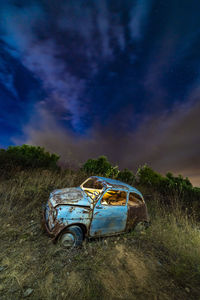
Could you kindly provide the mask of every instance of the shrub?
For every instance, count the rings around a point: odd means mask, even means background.
[[[139,168],[136,175],[137,182],[138,184],[148,188],[153,192],[157,192],[160,193],[161,197],[165,203],[171,203],[172,201],[176,201],[181,202],[189,207],[191,206],[193,201],[197,201],[200,206],[200,188],[194,188],[191,183],[187,177],[185,178],[181,175],[175,176],[171,173],[167,173],[166,176],[162,176],[162,175],[154,171],[150,166],[145,165]]]
[[[7,150],[4,149],[0,149],[0,169],[5,169],[9,170],[18,167],[21,169],[35,168],[54,169],[58,169],[57,162],[59,158],[59,156],[55,154],[51,154],[48,152],[46,152],[44,148],[38,146],[38,147],[34,146],[26,145],[27,144],[20,146],[9,146]]]
[[[152,168],[145,164],[145,165],[139,168],[136,174],[136,178],[138,183],[145,186],[152,188],[156,187],[157,188],[161,187],[162,183],[164,179],[163,178],[159,173],[155,172]]]
[[[127,183],[131,185],[133,184],[135,180],[135,175],[134,177],[133,171],[132,173],[129,169],[125,168],[124,170],[120,171],[119,172],[116,179],[120,180]]]
[[[113,167],[106,157],[105,156],[101,156],[96,159],[88,159],[84,165],[82,166],[82,170],[91,176],[92,175],[96,175],[101,176],[114,178],[118,176],[119,171],[117,166]]]

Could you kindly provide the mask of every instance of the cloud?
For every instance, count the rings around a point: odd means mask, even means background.
[[[50,35],[45,39],[40,41],[40,40],[34,31],[34,28],[39,21],[43,23],[42,19],[45,18],[45,14],[41,7],[37,6],[32,6],[30,7],[21,9],[16,11],[16,9],[9,7],[8,11],[4,12],[3,17],[5,32],[5,36],[4,40],[11,46],[17,50],[18,56],[24,66],[34,73],[36,77],[42,80],[44,89],[48,92],[49,90],[49,98],[48,105],[61,106],[66,111],[70,112],[72,115],[72,122],[75,128],[81,116],[79,110],[78,99],[79,95],[82,91],[83,83],[81,79],[77,78],[68,72],[62,56],[60,56],[59,49],[56,45],[56,41]]]
[[[155,116],[154,119],[150,119],[143,123],[134,137],[136,141],[135,150],[135,161],[142,163],[146,162],[153,165],[157,169],[162,172],[172,171],[176,173],[179,172],[184,174],[199,171],[200,159],[199,160],[200,144],[200,138],[198,129],[200,125],[199,115],[200,111],[200,104],[199,99],[192,103],[183,105],[180,104],[175,106],[173,110],[160,116]]]
[[[74,166],[78,166],[87,159],[97,157],[100,155],[106,155],[112,163],[117,164],[122,168],[127,167],[135,171],[141,165],[148,163],[156,170],[164,174],[169,171],[178,174],[182,174],[189,177],[195,185],[200,185],[200,173],[199,169],[200,163],[200,134],[199,136],[200,121],[199,117],[200,113],[200,102],[197,90],[190,104],[176,105],[172,111],[167,111],[161,115],[155,115],[152,117],[146,117],[136,130],[132,132],[118,132],[115,127],[110,126],[108,127],[97,125],[84,137],[77,136],[63,128],[57,123],[53,116],[44,110],[39,110],[37,120],[34,119],[25,129],[27,137],[26,143],[43,146],[50,151],[57,153],[61,155],[61,160],[65,165]]]
[[[147,0],[137,0],[136,3],[136,5],[132,7],[131,11],[130,20],[129,26],[132,39],[134,40],[138,40],[142,38],[144,34],[144,30],[145,26],[148,21],[148,16],[150,12],[152,5],[153,1],[151,0],[145,1]]]
[[[168,171],[181,172],[185,175],[198,178],[199,150],[199,108],[198,89],[199,81],[186,84],[182,83],[178,88],[179,92],[186,91],[183,100],[185,104],[173,104],[177,100],[174,95],[176,87],[169,91],[169,86],[175,77],[169,75],[170,68],[182,64],[186,67],[191,64],[198,77],[198,65],[195,60],[190,59],[189,64],[184,61],[187,57],[198,36],[198,14],[192,14],[192,21],[177,13],[178,3],[173,10],[166,11],[164,4],[160,18],[165,20],[157,30],[157,18],[151,22],[152,30],[145,31],[149,22],[154,1],[128,1],[126,7],[123,1],[108,1],[104,0],[92,1],[54,1],[19,1],[1,1],[0,6],[0,15],[1,21],[0,32],[2,40],[7,44],[7,51],[27,69],[41,83],[45,95],[42,99],[35,99],[35,109],[30,112],[30,120],[23,130],[27,138],[21,141],[43,146],[52,151],[61,154],[64,161],[76,165],[90,157],[94,157],[102,154],[107,155],[112,162],[133,169],[146,162],[150,164],[159,171],[164,172]],[[11,92],[17,94],[14,84],[13,70],[2,64],[0,78]],[[84,136],[78,135],[93,112],[97,114],[97,119],[105,125],[92,124]],[[179,71],[175,76],[182,79]],[[143,37],[148,38],[143,45]],[[165,105],[169,99],[170,105]]]
[[[90,81],[98,72],[102,66],[116,60],[116,50],[125,51],[126,47],[126,39],[125,32],[126,22],[123,16],[124,12],[122,8],[124,5],[123,1],[112,5],[105,0],[91,1],[86,2],[81,0],[73,1],[59,1],[53,5],[46,0],[42,1],[18,1],[4,1],[0,3],[0,16],[1,20],[0,33],[3,40],[9,47],[6,49],[25,66],[24,67],[33,73],[35,77],[43,83],[43,88],[48,95],[47,107],[62,107],[63,113],[71,117],[70,121],[75,130],[79,131],[89,111],[88,107],[82,103],[95,101],[92,99],[86,99],[86,90]],[[131,19],[130,28],[133,39],[137,39],[141,32],[146,18],[151,6],[151,1],[147,1],[148,3],[137,1],[136,5],[128,3],[127,5],[131,7]],[[12,89],[12,74],[8,74],[7,77],[2,78]],[[135,57],[134,53],[130,54]]]
[[[102,42],[102,49],[104,56],[108,56],[106,57],[112,56],[112,50],[110,46],[109,23],[109,14],[106,1],[97,1],[96,4],[96,8],[98,12],[97,18],[97,22],[101,40]]]
[[[119,49],[124,49],[124,33],[120,22],[120,18],[113,24],[110,23],[110,13],[106,0],[85,3],[80,0],[76,2],[72,1],[67,2],[61,1],[53,6],[47,1],[30,1],[29,3],[23,2],[19,5],[10,1],[0,4],[0,17],[2,22],[0,29],[1,36],[4,42],[9,46],[7,50],[19,60],[27,69],[33,73],[36,78],[42,82],[43,88],[48,96],[44,101],[48,100],[46,104],[46,109],[59,107],[67,117],[76,131],[80,130],[85,117],[89,113],[88,108],[84,103],[88,101],[85,91],[88,83],[98,71],[102,63],[105,63],[113,59],[113,46],[111,42],[112,31],[116,38]],[[10,88],[12,88],[12,74],[5,74],[1,73],[3,76],[2,80],[6,81]]]
[[[4,59],[3,58],[2,60],[0,56],[0,82],[10,93],[16,98],[18,97],[18,94],[14,84],[14,71],[11,64],[10,66],[5,60],[5,56]]]

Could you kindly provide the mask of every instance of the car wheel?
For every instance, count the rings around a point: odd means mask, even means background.
[[[149,226],[149,222],[145,221],[141,221],[139,222],[138,222],[134,228],[134,231],[138,233],[144,232]]]
[[[81,245],[83,240],[83,234],[82,229],[78,226],[72,226],[68,228],[61,233],[58,239],[59,244],[63,247],[66,248],[72,248],[77,247]]]

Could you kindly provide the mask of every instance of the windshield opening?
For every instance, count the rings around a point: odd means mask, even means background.
[[[104,187],[103,187],[102,183],[95,178],[90,178],[88,179],[84,182],[83,182],[81,186],[80,186],[92,200],[96,200],[98,197],[102,192]]]

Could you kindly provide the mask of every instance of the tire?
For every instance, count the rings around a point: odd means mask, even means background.
[[[73,248],[77,247],[81,245],[83,241],[83,234],[82,229],[78,226],[73,226],[69,227],[61,233],[58,239],[59,244],[63,247],[66,248]]]
[[[142,221],[138,222],[134,228],[134,230],[136,233],[140,233],[145,231],[149,226],[149,222],[145,221]]]

